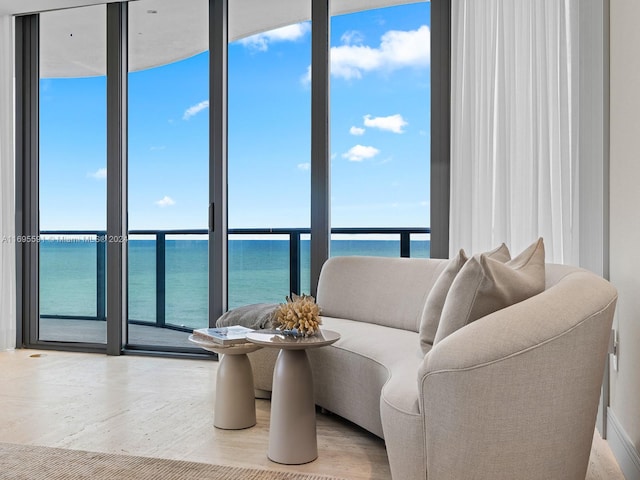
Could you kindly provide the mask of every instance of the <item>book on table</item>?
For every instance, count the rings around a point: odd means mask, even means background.
[[[254,330],[250,328],[239,325],[234,325],[234,326],[210,328],[193,329],[193,338],[200,341],[209,342],[227,346],[239,344],[247,342],[246,335]]]

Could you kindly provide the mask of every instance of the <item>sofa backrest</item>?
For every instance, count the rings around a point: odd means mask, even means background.
[[[326,261],[321,271],[316,298],[317,302],[321,309],[321,315],[366,322],[418,332],[426,298],[434,283],[446,265],[447,261],[438,259],[392,258],[356,256],[334,257]]]
[[[561,281],[565,277],[571,273],[583,270],[579,267],[558,264],[546,263],[545,266],[545,271],[546,283],[545,288],[546,290],[552,287]]]
[[[316,300],[321,309],[321,315],[366,322],[418,332],[420,322],[427,296],[437,278],[446,266],[447,261],[438,259],[395,258],[359,256],[331,257],[323,266],[319,281]],[[582,269],[572,266],[546,263],[545,269],[547,290],[559,282],[566,276]]]

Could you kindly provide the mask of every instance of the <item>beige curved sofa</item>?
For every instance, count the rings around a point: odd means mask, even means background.
[[[597,275],[574,267],[546,264],[546,289],[538,295],[477,320],[440,341],[425,355],[420,348],[418,331],[427,294],[447,264],[445,260],[359,257],[334,257],[325,263],[320,278],[316,299],[322,310],[323,327],[341,332],[342,338],[332,346],[309,350],[317,405],[345,418],[385,440],[393,480],[430,479],[584,479],[588,464],[609,336],[617,294],[612,286]],[[250,354],[256,390],[270,391],[275,353],[271,348]]]

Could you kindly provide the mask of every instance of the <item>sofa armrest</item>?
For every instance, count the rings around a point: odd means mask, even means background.
[[[535,297],[483,318],[454,333],[439,343],[428,353],[419,370],[419,400],[425,434],[425,454],[427,458],[427,479],[432,480],[455,478],[494,479],[584,478],[588,464],[610,330],[617,296],[615,290],[609,283],[588,272],[579,271],[568,276],[557,285]]]

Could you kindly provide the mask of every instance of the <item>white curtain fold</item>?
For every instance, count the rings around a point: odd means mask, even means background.
[[[14,102],[13,47],[13,18],[9,16],[0,16],[0,351],[9,350],[15,348],[16,333],[16,303],[15,236],[14,157],[13,136]]]
[[[577,122],[578,110],[578,0],[452,0],[452,49],[450,250],[452,254],[462,247],[471,253],[489,250],[504,240],[514,253],[522,250],[539,236],[544,237],[548,262],[578,264],[578,137]]]

